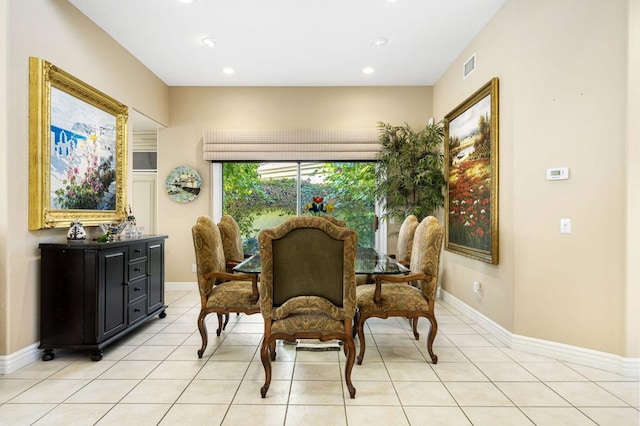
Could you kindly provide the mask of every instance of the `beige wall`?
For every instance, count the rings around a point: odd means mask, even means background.
[[[637,294],[639,283],[637,279],[632,283],[626,275],[626,213],[627,116],[626,93],[628,86],[638,82],[627,81],[627,1],[573,0],[557,1],[510,0],[434,86],[434,114],[440,118],[493,76],[500,78],[500,209],[500,265],[492,266],[445,251],[443,288],[516,334],[637,358],[637,313],[628,312],[627,294]],[[560,166],[570,167],[570,180],[555,182],[545,181],[545,169]],[[461,75],[462,64],[474,51],[477,55],[477,70],[464,81]],[[571,218],[573,231],[568,235],[559,233],[559,218]],[[479,301],[471,291],[472,280],[482,281],[484,288],[483,298]]]
[[[0,101],[0,225],[0,325],[8,316],[7,311],[8,307],[6,302],[9,298],[8,278],[8,212],[9,208],[8,195],[5,189],[8,178],[8,153],[8,106],[6,101]],[[8,0],[0,0],[0,46],[0,100],[7,100],[7,86],[8,76],[7,68],[8,48],[8,38],[6,37],[8,24]],[[7,340],[7,328],[1,325],[0,326],[0,354],[6,354]]]
[[[4,178],[0,179],[0,206],[2,213],[0,217],[0,355],[13,353],[39,341],[39,259],[38,242],[63,240],[66,234],[65,230],[45,230],[28,232],[28,57],[35,56],[47,60],[127,105],[162,123],[168,123],[168,87],[113,40],[66,1],[60,0],[0,0],[0,22],[3,34],[0,38],[0,99],[6,100],[0,111],[0,165]]]
[[[244,128],[248,129],[275,128],[374,128],[379,121],[401,124],[405,121],[414,126],[424,126],[431,115],[432,93],[430,87],[387,87],[247,88],[237,87],[231,88],[175,87],[170,89],[171,127],[160,131],[158,145],[158,176],[161,183],[172,168],[181,165],[195,167],[202,176],[203,186],[199,197],[191,203],[181,204],[172,201],[161,188],[158,198],[159,232],[168,234],[166,275],[167,281],[180,282],[195,282],[195,274],[191,273],[191,265],[195,262],[190,230],[199,214],[211,214],[209,163],[202,160],[202,135],[204,129],[219,128]]]
[[[629,63],[627,75],[628,108],[626,117],[627,121],[627,170],[627,198],[626,221],[627,227],[626,276],[626,352],[627,356],[640,357],[640,268],[638,264],[640,257],[640,223],[638,219],[640,215],[640,120],[636,119],[640,116],[640,0],[631,0],[629,11],[629,40],[628,47]]]

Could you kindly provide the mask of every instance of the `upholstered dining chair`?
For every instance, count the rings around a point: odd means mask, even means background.
[[[238,224],[231,215],[223,215],[220,221],[217,225],[221,234],[223,250],[225,255],[226,267],[227,272],[232,272],[234,267],[243,261],[247,256],[244,254],[240,228]]]
[[[419,224],[418,218],[414,215],[409,215],[404,220],[399,230],[396,249],[396,253],[389,256],[395,258],[397,262],[401,263],[405,266],[409,266],[410,262],[415,232]]]
[[[215,312],[218,318],[218,328],[216,333],[219,337],[222,330],[226,327],[228,320],[228,314],[232,312],[251,314],[260,312],[258,301],[257,274],[235,274],[226,272],[225,258],[219,229],[209,216],[200,216],[192,229],[192,234],[196,260],[198,284],[201,300],[201,307],[197,322],[202,341],[202,345],[198,352],[198,357],[202,358],[208,342],[207,331],[205,319],[208,314]],[[227,315],[224,322],[223,315]]]
[[[351,381],[351,373],[355,359],[355,346],[353,340],[352,323],[355,312],[355,258],[357,246],[357,236],[354,230],[337,226],[321,217],[300,216],[292,218],[277,227],[262,230],[258,236],[262,265],[259,285],[260,295],[259,303],[264,320],[264,337],[260,350],[260,356],[265,372],[265,382],[261,389],[261,396],[265,398],[271,382],[271,361],[276,359],[276,340],[294,341],[298,339],[341,340],[346,357],[345,370],[345,381],[351,398],[355,398],[356,390]]]
[[[437,323],[434,310],[438,279],[439,265],[443,239],[443,228],[435,217],[429,216],[422,220],[416,229],[412,249],[410,265],[410,273],[406,275],[377,275],[375,285],[357,286],[357,299],[356,328],[360,345],[360,349],[356,363],[361,364],[364,357],[366,346],[364,334],[364,325],[367,319],[371,317],[385,318],[397,316],[406,317],[411,320],[414,337],[418,340],[417,322],[419,317],[424,317],[429,320],[431,325],[427,340],[427,349],[433,363],[436,364],[438,359],[433,350],[433,342],[437,333]]]

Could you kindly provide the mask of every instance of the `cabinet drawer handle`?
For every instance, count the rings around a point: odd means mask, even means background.
[[[142,269],[139,267],[135,267],[137,268],[134,268],[135,273],[136,272],[140,272]]]
[[[140,308],[136,308],[135,307],[134,312],[141,312],[141,309]]]
[[[134,287],[134,292],[142,291],[140,290],[142,289],[138,287]]]
[[[140,253],[143,251],[140,249],[134,249],[134,252],[136,253]]]

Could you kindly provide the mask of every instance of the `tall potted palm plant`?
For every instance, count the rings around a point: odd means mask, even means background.
[[[393,218],[402,220],[408,215],[413,214],[421,219],[429,215],[433,215],[436,209],[444,205],[444,188],[446,183],[443,171],[444,156],[441,150],[444,137],[444,129],[441,123],[427,125],[424,129],[415,130],[406,123],[401,126],[393,126],[387,123],[379,122],[378,126],[381,149],[377,156],[378,167],[376,171],[376,198],[383,203],[386,212],[382,217],[386,219]]]

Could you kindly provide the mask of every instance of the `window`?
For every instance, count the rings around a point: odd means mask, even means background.
[[[375,162],[332,162],[328,163],[312,162],[238,162],[240,163],[222,163],[222,214],[231,214],[240,226],[245,244],[245,252],[252,253],[257,251],[257,234],[262,229],[275,226],[296,215],[327,214],[343,220],[358,232],[359,244],[370,247],[375,247],[375,201],[374,196]],[[313,208],[314,196],[319,202]]]
[[[157,171],[157,152],[137,152],[133,151],[133,165],[132,169],[135,171]]]

